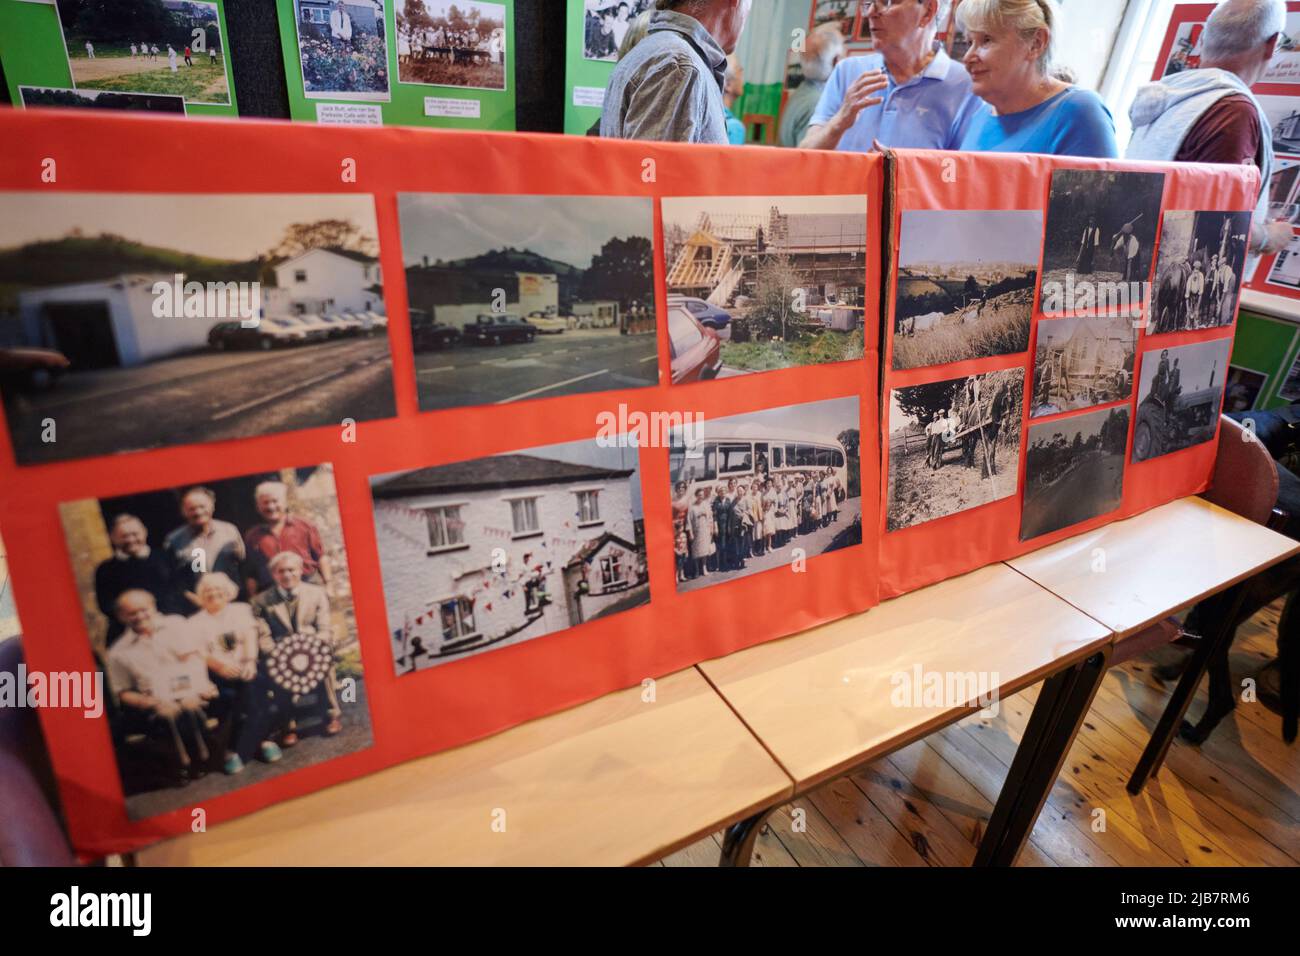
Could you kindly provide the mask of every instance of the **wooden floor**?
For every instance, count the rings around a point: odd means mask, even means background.
[[[1280,718],[1260,704],[1241,702],[1200,749],[1176,739],[1161,772],[1135,799],[1124,786],[1172,689],[1151,676],[1155,664],[1176,659],[1184,651],[1169,648],[1109,671],[1017,865],[1294,866],[1300,863],[1300,742],[1289,747],[1280,740]],[[969,718],[775,811],[756,843],[753,866],[969,866],[1033,705],[1040,684],[1004,702],[995,719]],[[1276,653],[1276,626],[1280,603],[1262,611],[1240,629],[1231,659],[1234,682],[1251,676]],[[660,861],[662,866],[717,866],[722,834],[715,834]],[[1198,718],[1205,703],[1204,681],[1189,714]]]

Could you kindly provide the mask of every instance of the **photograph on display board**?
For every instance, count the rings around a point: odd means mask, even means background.
[[[1167,77],[1183,71],[1199,68],[1202,51],[1202,44],[1205,22],[1185,22],[1179,24],[1162,76]]]
[[[1269,200],[1270,204],[1284,204],[1293,202],[1296,193],[1297,181],[1300,177],[1300,160],[1277,159],[1274,163],[1273,171],[1270,177],[1270,185]]]
[[[1058,419],[1029,427],[1025,461],[1025,484],[1020,533],[1022,541],[1078,524],[1114,510],[1121,504],[1124,472],[1124,458],[1129,426],[1129,408],[1124,406]]]
[[[293,0],[299,64],[305,96],[310,99],[390,101],[390,93],[384,0]]]
[[[825,23],[837,23],[846,39],[850,39],[853,34],[859,0],[814,0],[812,12],[812,27],[815,28]]]
[[[1015,368],[891,390],[890,398],[887,530],[895,531],[977,507],[1013,495],[1019,482],[1019,457],[1025,369]]]
[[[1148,335],[1230,325],[1235,320],[1252,215],[1251,211],[1219,212],[1167,211],[1163,218],[1154,293]]]
[[[1131,396],[1138,330],[1130,317],[1074,317],[1041,320],[1038,325],[1035,355],[1031,417],[1045,416],[1127,399]]]
[[[398,55],[398,79],[399,83],[495,90],[506,90],[506,59],[508,48],[509,18],[504,4],[477,2],[473,0],[395,0]]]
[[[677,590],[684,593],[774,569],[790,569],[799,558],[808,558],[862,543],[859,398],[850,397],[777,408],[708,420],[688,421],[671,433],[669,457]]]
[[[1212,440],[1216,433],[1232,344],[1231,337],[1196,344],[1144,352],[1139,376],[1138,404],[1135,422],[1132,461],[1136,463]]]
[[[1297,356],[1286,375],[1282,385],[1278,388],[1277,396],[1289,402],[1300,401],[1300,355]]]
[[[618,59],[618,53],[633,22],[641,15],[655,10],[655,0],[584,0],[585,9],[583,45],[584,59],[614,62]]]
[[[1265,280],[1268,284],[1294,289],[1300,289],[1300,236],[1293,236],[1286,247],[1278,252],[1270,268]]]
[[[69,67],[75,88],[105,91],[180,95],[190,104],[230,105],[230,91],[224,38],[218,4],[193,0],[134,0],[130,3],[85,2],[60,0],[58,8]]]
[[[859,4],[859,11],[853,33],[854,42],[872,43],[871,26],[869,20],[869,16],[872,11],[872,0],[862,0]]]
[[[1223,412],[1239,412],[1253,409],[1267,384],[1268,376],[1261,372],[1230,364],[1228,372]]]
[[[0,386],[17,461],[26,464],[258,435],[394,416],[395,408],[373,197],[362,195],[26,193],[0,194],[0,345],[54,349],[70,363],[59,373],[5,377]]]
[[[21,106],[28,108],[83,108],[117,110],[132,110],[185,115],[186,111],[184,97],[175,95],[132,93],[25,86],[19,86]]]
[[[1042,215],[1039,211],[977,211],[907,210],[901,218],[892,357],[893,369],[906,369],[1027,351],[1029,344],[1032,304],[1039,258]]]
[[[561,444],[370,478],[388,622],[397,674],[405,674],[523,642],[647,604],[650,598],[637,448],[613,435],[610,441],[599,439]]]
[[[1275,54],[1258,82],[1266,84],[1271,83],[1300,83],[1300,11],[1287,11],[1284,29],[1278,36]]]
[[[1116,172],[1100,170],[1056,169],[1052,177],[1043,254],[1043,275],[1039,298],[1043,310],[1050,315],[1072,312],[1126,311],[1144,302],[1164,187],[1164,173]]]
[[[107,715],[128,814],[133,820],[155,816],[371,746],[369,709],[332,467],[325,464],[254,474],[100,500],[89,499],[60,504],[60,514],[93,651],[107,681]]]
[[[867,205],[866,196],[781,196],[777,197],[665,197],[662,202],[673,384],[770,370],[861,359],[864,353]]]
[[[420,409],[429,410],[651,386],[659,380],[653,277],[653,200],[633,197],[472,195],[403,193],[398,200]]]
[[[1262,106],[1271,126],[1272,139],[1275,152],[1281,154],[1300,154],[1300,98],[1292,96],[1264,95],[1257,94],[1256,98]]]

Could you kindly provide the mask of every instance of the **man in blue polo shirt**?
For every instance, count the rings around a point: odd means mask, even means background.
[[[957,149],[972,116],[988,107],[971,93],[971,81],[964,67],[950,58],[934,37],[947,16],[948,0],[875,0],[866,7],[875,53],[848,58],[837,65],[810,121],[808,131],[800,145],[805,148],[869,152],[877,139],[884,147]]]

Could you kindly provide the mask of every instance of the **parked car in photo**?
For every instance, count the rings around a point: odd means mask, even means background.
[[[490,314],[478,316],[474,323],[465,323],[461,340],[473,344],[488,344],[497,345],[509,342],[532,342],[537,334],[537,328],[519,317],[511,314]]]
[[[323,321],[332,327],[329,337],[336,338],[360,334],[362,322],[350,313],[329,313],[320,316]]]
[[[386,316],[373,311],[353,313],[361,324],[361,332],[366,335],[383,334],[387,332],[388,320]]]
[[[562,334],[568,327],[568,319],[539,312],[531,312],[526,321],[535,327],[539,334]]]
[[[256,327],[244,327],[240,321],[228,321],[215,324],[210,330],[208,336],[208,345],[217,350],[258,349],[264,350],[301,344],[307,340],[307,332],[285,317],[270,317],[261,319]]]
[[[414,326],[414,315],[412,333],[413,349],[417,352],[423,352],[450,348],[460,343],[462,335],[454,327],[431,321]]]
[[[732,317],[728,312],[699,298],[675,294],[670,294],[668,298],[668,305],[680,305],[690,312],[701,325],[718,333],[720,337],[727,338]]]
[[[308,314],[278,317],[290,323],[303,332],[307,341],[322,341],[330,337],[332,327],[317,314]]]
[[[717,335],[713,330],[704,327],[684,305],[678,302],[668,305],[668,320],[671,366],[671,382],[675,384],[707,380],[716,377],[722,367],[721,344]]]

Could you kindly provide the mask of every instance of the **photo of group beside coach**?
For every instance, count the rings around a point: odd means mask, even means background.
[[[370,746],[371,730],[332,468],[322,465],[251,475],[106,499],[63,503],[60,512],[96,662],[106,677],[109,724],[128,813],[134,820],[148,817]]]

